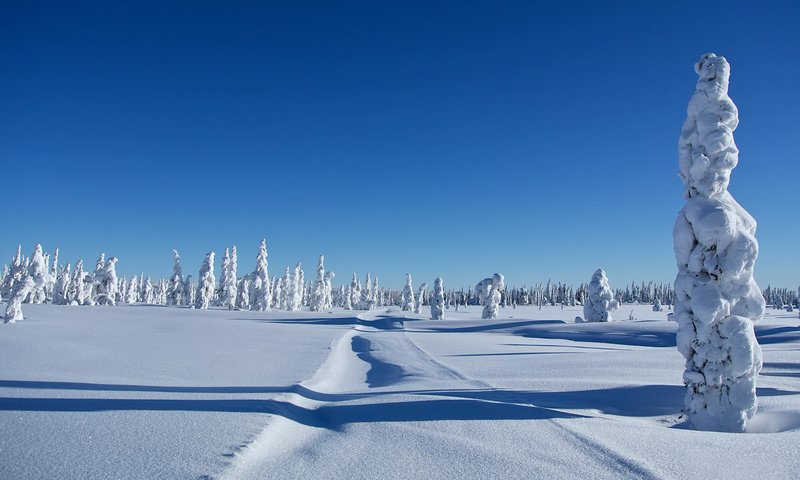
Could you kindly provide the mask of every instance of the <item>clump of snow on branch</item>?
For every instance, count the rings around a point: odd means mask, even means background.
[[[689,103],[679,143],[679,175],[685,186],[686,204],[679,214],[674,229],[674,248],[679,271],[675,281],[675,318],[678,324],[677,347],[686,359],[684,381],[686,385],[685,408],[692,426],[704,430],[742,432],[757,409],[756,379],[762,365],[761,351],[754,333],[753,323],[764,316],[765,301],[753,278],[753,270],[758,251],[758,244],[755,238],[756,220],[735,201],[727,190],[731,171],[738,164],[738,151],[732,134],[738,124],[738,111],[728,95],[729,65],[725,58],[712,54],[704,54],[695,66],[698,79],[695,92]]]

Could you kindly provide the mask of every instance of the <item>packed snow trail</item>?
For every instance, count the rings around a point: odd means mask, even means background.
[[[360,314],[358,324],[332,343],[329,357],[311,379],[300,383],[296,393],[284,395],[279,400],[295,406],[303,414],[275,415],[261,434],[235,457],[229,469],[219,477],[223,480],[270,478],[374,478],[411,478],[415,472],[427,478],[451,478],[500,476],[504,478],[569,477],[580,471],[595,478],[657,478],[661,475],[596,440],[592,440],[561,423],[562,419],[579,419],[585,415],[530,404],[522,397],[509,396],[486,382],[470,378],[437,360],[417,344],[404,328],[405,318],[384,314]],[[567,449],[585,456],[579,466],[559,460]],[[513,449],[500,447],[507,436],[519,437]],[[529,435],[548,439],[531,449]],[[497,442],[485,442],[486,437],[495,437]]]

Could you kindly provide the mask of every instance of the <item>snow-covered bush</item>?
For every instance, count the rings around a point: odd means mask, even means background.
[[[659,299],[657,297],[654,301],[653,306],[652,308],[654,312],[658,312],[662,311],[662,305]]]
[[[782,297],[781,296],[777,296],[774,301],[773,308],[778,309],[783,309],[784,307],[784,302]]]
[[[614,299],[613,292],[610,287],[606,274],[602,269],[598,269],[593,275],[587,289],[587,297],[583,306],[584,320],[587,322],[611,322],[612,318],[611,313],[615,311],[619,308],[618,302]]]
[[[675,281],[675,318],[678,324],[677,347],[686,359],[684,381],[687,387],[685,406],[691,425],[702,430],[742,432],[757,409],[756,378],[762,365],[761,351],[754,333],[753,323],[763,317],[766,302],[753,278],[753,270],[758,251],[758,244],[755,238],[756,220],[735,201],[727,190],[731,171],[738,164],[738,151],[732,134],[738,123],[738,111],[728,95],[729,65],[725,58],[705,53],[694,67],[699,79],[689,104],[679,143],[680,177],[684,183],[686,204],[679,214],[674,229],[674,248],[679,272]]]
[[[184,301],[183,296],[183,277],[180,256],[177,250],[173,249],[174,264],[173,267],[173,273],[168,282],[166,296],[168,305],[182,305]]]
[[[430,304],[431,318],[435,320],[440,320],[444,318],[443,312],[444,302],[444,298],[443,279],[439,277],[435,279],[434,285],[433,294],[430,300]]]
[[[499,310],[500,302],[502,297],[501,292],[505,287],[504,278],[503,274],[495,273],[492,277],[484,279],[476,284],[474,292],[479,301],[484,307],[482,311],[482,319],[492,319],[499,317]]]
[[[199,273],[199,277],[196,302],[196,308],[201,309],[207,309],[211,302],[212,302],[215,290],[214,263],[215,252],[211,251],[206,256]]]
[[[416,304],[413,290],[412,279],[411,275],[407,272],[406,279],[406,283],[402,292],[401,299],[401,311],[412,311],[416,309]]]

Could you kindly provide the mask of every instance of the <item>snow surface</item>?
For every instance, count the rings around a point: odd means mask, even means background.
[[[652,312],[652,305],[628,306],[641,321],[574,324],[581,307],[501,307],[499,319],[481,320],[481,306],[447,310],[445,320],[432,320],[392,307],[369,311],[257,312],[148,306],[87,307],[25,305],[25,320],[0,326],[0,479],[82,478],[87,479],[427,478],[757,478],[797,478],[800,473],[800,328],[795,314],[771,309],[755,329],[763,349],[764,367],[758,381],[759,411],[747,425],[748,435],[687,430],[682,413],[684,359],[676,349],[675,323],[666,321],[668,311]]]

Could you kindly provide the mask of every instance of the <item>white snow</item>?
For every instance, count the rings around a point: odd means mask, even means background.
[[[449,311],[447,320],[431,320],[394,307],[362,312],[256,312],[135,305],[103,308],[25,305],[26,321],[0,327],[0,478],[168,479],[493,478],[516,479],[547,478],[715,478],[796,478],[800,472],[800,333],[795,315],[771,309],[755,331],[763,347],[764,366],[759,384],[760,406],[744,436],[690,430],[681,416],[683,358],[676,352],[675,325],[650,305],[628,306],[640,321],[574,324],[581,307],[500,307],[498,319],[482,320],[480,305]]]

